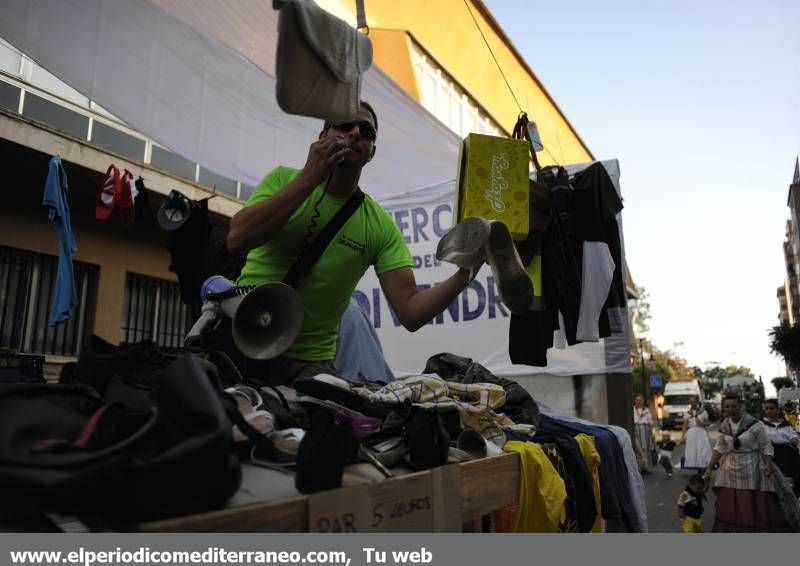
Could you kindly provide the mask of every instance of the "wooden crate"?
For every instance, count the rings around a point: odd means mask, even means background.
[[[516,502],[518,496],[520,467],[518,454],[511,453],[411,474],[383,481],[308,495],[255,503],[211,512],[140,524],[141,530],[148,532],[306,532],[311,531],[344,532],[372,531],[391,532],[460,532],[463,524]],[[429,504],[424,503],[426,497],[430,497]]]

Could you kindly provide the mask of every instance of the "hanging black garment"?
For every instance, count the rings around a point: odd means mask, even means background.
[[[564,320],[566,337],[569,344],[576,344],[577,323],[579,316],[581,285],[581,274],[578,260],[563,224],[563,219],[554,212],[549,226],[543,237],[542,246],[542,278],[544,298],[544,311],[532,311],[519,315],[512,314],[509,327],[509,355],[513,363],[542,367],[547,365],[547,350],[553,346],[553,332],[559,328],[558,312],[560,311]]]
[[[210,214],[208,208],[208,198],[197,201],[189,200],[189,218],[175,230],[168,231],[168,239],[167,248],[171,255],[170,269],[178,276],[182,302],[191,307],[193,319],[199,316],[201,304],[200,290],[203,282],[212,275],[220,275],[235,281],[238,277],[244,262],[244,256],[231,255],[227,249],[227,239],[229,228],[229,219]]]
[[[136,222],[144,224],[148,226],[155,226],[156,222],[154,213],[149,198],[149,194],[144,184],[144,180],[141,176],[134,182],[137,189],[137,195],[134,202],[135,212],[135,218]]]
[[[205,259],[210,233],[208,218],[208,202],[206,198],[200,201],[189,200],[189,218],[176,229],[168,232],[168,239],[167,248],[171,255],[170,271],[176,273],[179,281],[182,302],[192,308],[192,318],[199,317],[201,304],[200,291],[204,278],[204,271]]]
[[[605,307],[625,307],[627,303],[625,296],[625,289],[622,273],[622,255],[620,234],[616,216],[624,207],[611,179],[603,165],[597,162],[574,176],[571,182],[573,187],[573,208],[579,229],[581,238],[586,241],[600,241],[608,244],[615,266],[611,288]]]
[[[538,405],[531,395],[520,385],[513,381],[496,376],[484,367],[468,358],[446,353],[440,353],[429,358],[422,373],[435,373],[447,381],[469,384],[476,383],[489,383],[499,385],[506,391],[506,403],[497,410],[508,416],[514,423],[523,424],[538,425],[540,414]]]

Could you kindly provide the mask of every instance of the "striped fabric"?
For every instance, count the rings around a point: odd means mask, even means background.
[[[396,380],[376,391],[371,391],[364,387],[353,387],[352,391],[367,398],[372,401],[388,403],[402,403],[407,400],[424,407],[454,407],[458,410],[462,426],[476,430],[487,440],[494,442],[497,446],[502,447],[506,441],[504,429],[514,430],[515,432],[533,434],[535,426],[516,424],[504,414],[494,411],[505,404],[506,398],[505,390],[499,385],[483,383],[466,384],[446,381],[435,375],[429,374]]]
[[[714,448],[715,451],[723,455],[712,486],[717,487],[775,492],[775,468],[769,476],[764,474],[766,463],[765,456],[772,456],[774,451],[764,426],[761,422],[756,422],[738,437],[741,444],[738,448],[734,448],[731,422],[726,418],[720,428],[720,435]],[[741,421],[740,426],[745,426],[745,422]]]

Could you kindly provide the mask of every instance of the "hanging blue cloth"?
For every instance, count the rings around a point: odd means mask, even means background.
[[[70,213],[66,194],[68,186],[67,177],[59,157],[53,157],[50,161],[45,186],[42,205],[48,210],[48,216],[59,237],[60,245],[60,251],[56,281],[55,294],[49,319],[49,326],[55,326],[70,319],[72,307],[78,304],[73,266],[72,255],[78,248],[71,228]]]

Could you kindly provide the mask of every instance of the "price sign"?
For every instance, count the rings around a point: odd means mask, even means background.
[[[432,470],[380,482],[322,492],[311,496],[308,504],[310,532],[448,532],[460,531],[462,523],[461,515],[460,470],[459,465],[449,465]]]

